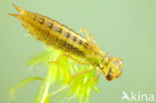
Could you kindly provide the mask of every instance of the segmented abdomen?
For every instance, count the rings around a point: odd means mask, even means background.
[[[81,57],[86,57],[86,49],[88,45],[86,40],[83,38],[77,33],[70,29],[69,29],[65,26],[61,24],[56,21],[49,18],[35,13],[29,12],[24,10],[23,14],[21,14],[21,20],[24,27],[33,35],[38,39],[42,41],[48,45],[52,46],[56,48],[64,51],[75,55]]]

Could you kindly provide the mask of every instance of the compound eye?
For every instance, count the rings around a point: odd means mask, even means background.
[[[106,78],[108,81],[112,81],[113,79],[111,75],[107,75]]]
[[[111,81],[115,79],[115,77],[111,70],[111,69],[110,67],[108,74],[104,77],[109,81]]]

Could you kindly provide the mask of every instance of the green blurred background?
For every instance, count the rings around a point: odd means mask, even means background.
[[[16,13],[16,11],[12,4],[13,3],[28,10],[36,12],[50,17],[60,22],[77,31],[84,27],[92,34],[97,42],[104,52],[109,52],[111,56],[117,56],[122,58],[124,62],[124,67],[123,74],[120,78],[115,80],[111,82],[105,80],[103,75],[101,75],[99,85],[101,92],[100,94],[93,92],[91,99],[91,103],[119,103],[123,102],[128,103],[133,103],[130,101],[122,101],[122,91],[124,91],[130,95],[132,90],[135,93],[141,92],[139,93],[153,94],[156,96],[156,41],[156,0],[0,0],[0,65],[0,103],[31,103],[35,96],[40,84],[39,81],[37,81],[27,85],[16,94],[15,100],[10,101],[8,96],[6,95],[6,91],[16,83],[20,81],[29,76],[45,76],[47,68],[43,66],[39,66],[34,68],[29,67],[26,63],[31,57],[37,53],[42,52],[44,47],[44,44],[32,38],[21,25],[18,20],[8,15],[8,13]]]

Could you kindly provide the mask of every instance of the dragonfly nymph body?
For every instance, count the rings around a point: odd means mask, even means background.
[[[21,8],[17,7],[14,3],[14,6],[20,14],[8,14],[15,17],[21,21],[22,25],[26,28],[28,32],[34,36],[39,40],[50,46],[51,46],[64,52],[65,53],[61,56],[66,56],[71,59],[80,64],[87,65],[91,65],[91,69],[88,70],[77,74],[72,76],[72,78],[78,75],[86,73],[94,69],[95,67],[98,71],[98,73],[94,80],[96,80],[102,72],[103,73],[104,73],[107,80],[111,81],[112,80],[119,77],[121,75],[122,71],[123,63],[121,59],[119,58],[111,57],[107,54],[103,53],[103,52],[95,42],[95,41],[92,36],[87,33],[86,29],[83,28],[77,33],[71,29],[70,29],[56,21],[49,18],[45,16],[43,16],[39,14],[24,10],[25,9]],[[83,30],[86,36],[86,39],[81,36],[80,34]],[[81,60],[80,61],[74,58],[73,56],[75,56],[81,58]]]

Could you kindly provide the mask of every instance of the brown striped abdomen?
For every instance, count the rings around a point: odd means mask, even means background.
[[[53,46],[53,47],[64,51],[75,55],[81,57],[86,57],[86,52],[84,50],[85,46],[87,46],[88,45],[82,43],[85,43],[85,39],[83,39],[80,35],[76,33],[72,30],[69,29],[63,25],[54,20],[51,20],[50,18],[43,16],[42,16],[38,14],[26,11],[24,11],[24,13],[22,15],[20,20],[21,20],[24,27],[33,35],[38,39],[47,44],[48,45]]]
[[[36,13],[30,12],[20,8],[15,5],[14,5],[20,14],[9,14],[19,19],[24,27],[28,30],[28,32],[34,36],[39,40],[45,43],[46,44],[63,51],[85,59],[85,61],[93,65],[97,65],[99,63],[100,59],[104,57],[102,50],[95,44],[87,40],[80,36],[81,35],[77,33],[72,30],[61,24],[56,21],[49,18]]]
[[[19,19],[24,27],[34,36],[39,40],[45,43],[46,44],[63,51],[69,53],[73,54],[73,55],[81,57],[81,59],[86,60],[82,62],[91,65],[94,67],[98,67],[97,70],[100,70],[100,74],[102,72],[106,75],[106,79],[108,80],[112,80],[119,77],[121,75],[122,71],[123,63],[121,59],[119,58],[111,57],[110,59],[109,54],[104,54],[100,48],[95,44],[93,38],[89,38],[93,40],[91,42],[87,37],[87,40],[81,37],[79,34],[59,23],[54,20],[51,20],[50,18],[43,16],[39,14],[33,13],[20,8],[13,4],[14,6],[20,14],[8,14],[15,17]],[[86,35],[88,34],[86,33],[85,33]],[[97,74],[96,78],[98,76]]]

